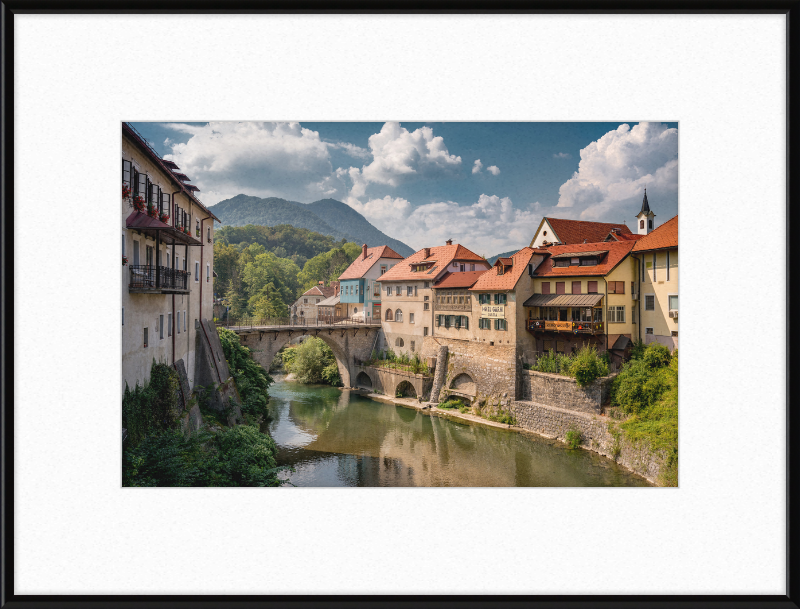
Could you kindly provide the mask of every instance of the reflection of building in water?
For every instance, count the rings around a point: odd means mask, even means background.
[[[405,408],[377,403],[344,390],[340,396],[325,395],[325,404],[322,408],[318,396],[291,403],[291,421],[316,439],[292,454],[291,462],[321,463],[335,456],[336,477],[346,484],[361,486],[581,486],[612,483],[617,474],[613,462],[579,451],[569,451],[543,440],[534,440],[518,433],[475,425],[465,425]]]

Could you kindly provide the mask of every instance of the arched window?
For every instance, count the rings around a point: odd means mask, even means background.
[[[404,321],[403,320],[403,315],[401,310],[399,309],[397,309],[395,313],[395,321],[400,322]]]
[[[395,346],[402,347],[404,346],[404,342],[402,338],[396,338],[395,345]]]
[[[652,229],[653,227],[653,222],[652,220],[648,220],[648,225],[649,229]]]
[[[358,311],[357,307],[354,307],[353,312],[355,314],[359,313],[358,312]]]
[[[391,309],[387,309],[385,315],[386,321],[393,321],[393,312]]]
[[[644,227],[644,220],[641,220],[640,223],[640,228],[643,229]]]

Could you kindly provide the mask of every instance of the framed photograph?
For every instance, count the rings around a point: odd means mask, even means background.
[[[790,450],[789,333],[766,325],[788,327],[790,159],[793,61],[789,5],[641,10],[532,7],[528,12],[372,13],[190,10],[65,12],[4,4],[4,226],[3,606],[238,604],[378,605],[421,601],[477,606],[506,602],[569,605],[798,606],[788,504],[797,483]],[[760,244],[771,264],[742,264]],[[733,325],[744,305],[754,313],[748,328]]]

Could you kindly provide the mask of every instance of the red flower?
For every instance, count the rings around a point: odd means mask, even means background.
[[[126,184],[122,184],[122,199],[126,199],[130,197],[132,193],[132,190],[130,186]]]
[[[133,206],[136,211],[143,212],[145,207],[145,202],[144,198],[140,195],[136,195],[133,199]]]

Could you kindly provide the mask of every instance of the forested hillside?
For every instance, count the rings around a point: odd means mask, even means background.
[[[330,237],[304,229],[284,226],[270,227],[249,225],[244,227],[225,227],[218,232],[214,245],[214,263],[217,276],[214,282],[215,295],[222,298],[225,305],[229,307],[231,316],[236,318],[253,317],[287,317],[289,308],[303,292],[323,280],[327,285],[338,277],[361,252],[361,247],[353,243],[337,243]]]
[[[344,203],[331,199],[322,200],[307,204],[272,197],[263,199],[241,194],[230,199],[224,200],[210,208],[223,224],[238,227],[250,224],[272,227],[285,224],[314,231],[332,237],[336,242],[343,239],[359,244],[366,243],[370,247],[387,245],[405,257],[415,252],[409,246],[385,234],[372,225],[360,214]]]
[[[224,241],[232,245],[257,243],[278,257],[290,259],[302,268],[306,261],[321,253],[327,252],[344,244],[345,240],[337,241],[333,238],[305,228],[298,228],[287,224],[274,226],[260,226],[256,225],[236,226],[224,226],[216,231],[216,237],[217,241]]]

